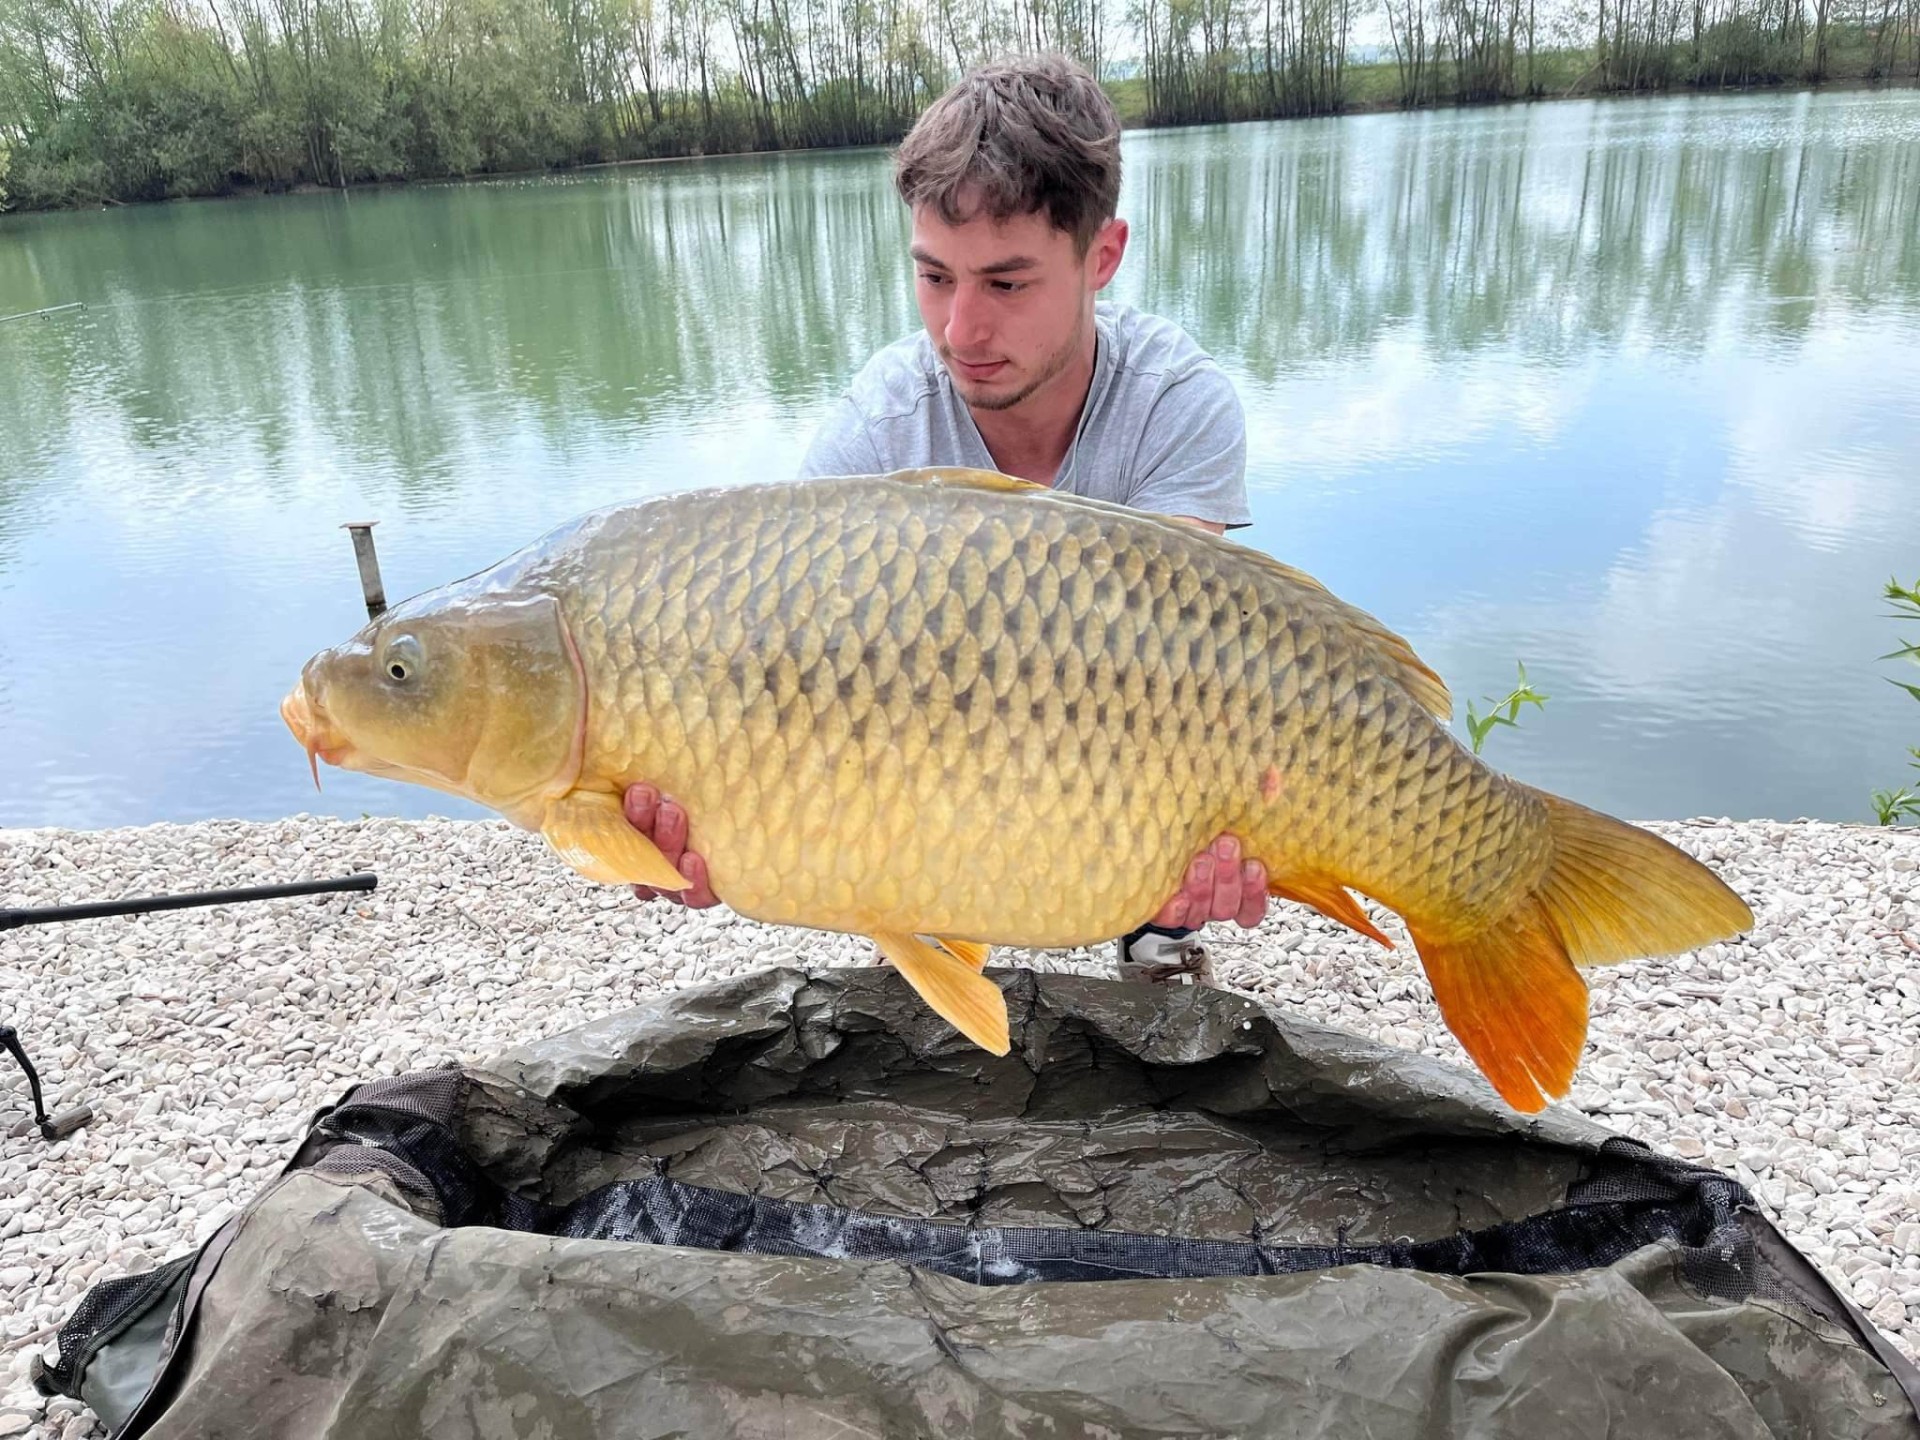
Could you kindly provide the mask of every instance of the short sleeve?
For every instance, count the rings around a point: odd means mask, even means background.
[[[1251,524],[1246,491],[1246,436],[1244,412],[1232,382],[1216,364],[1199,365],[1167,386],[1153,404],[1142,431],[1134,483],[1126,503],[1131,507],[1160,514],[1183,515],[1235,527]]]
[[[879,474],[885,469],[861,411],[849,395],[843,394],[817,428],[802,461],[797,478],[806,479],[845,475]]]

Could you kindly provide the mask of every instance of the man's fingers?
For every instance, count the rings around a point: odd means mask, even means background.
[[[1203,853],[1190,863],[1183,891],[1190,903],[1196,902],[1203,906],[1209,904],[1213,888],[1216,866],[1211,853]]]
[[[655,826],[660,798],[658,790],[653,786],[645,784],[635,784],[628,787],[623,796],[623,809],[628,822],[644,834],[651,836]]]
[[[634,896],[641,901],[664,899],[694,908],[709,908],[720,903],[712,888],[704,859],[686,851],[690,826],[685,809],[650,784],[638,783],[628,787],[622,798],[623,811],[629,823],[651,840],[670,864],[676,866],[689,883],[684,890],[668,890],[640,884],[631,885]]]
[[[678,898],[691,908],[699,909],[710,908],[720,903],[711,888],[706,862],[697,853],[686,853],[680,864],[681,871],[690,883],[687,889],[678,893]]]
[[[1218,854],[1224,845],[1215,846],[1217,860],[1213,885],[1209,897],[1207,913],[1210,920],[1232,920],[1239,914],[1242,902],[1243,870],[1238,860],[1237,845],[1233,846],[1234,854],[1230,857]]]
[[[686,846],[688,834],[688,820],[685,810],[675,801],[663,798],[659,805],[658,818],[653,837],[654,842],[669,863],[677,866]]]
[[[1206,923],[1206,911],[1211,902],[1213,879],[1213,861],[1204,854],[1191,862],[1179,889],[1154,916],[1151,923],[1168,928],[1198,927]]]
[[[1268,906],[1267,871],[1260,861],[1245,861],[1242,867],[1242,893],[1240,907],[1233,919],[1244,928],[1256,928],[1264,919]]]
[[[1223,834],[1191,862],[1178,892],[1166,902],[1149,923],[1163,927],[1197,929],[1213,921],[1235,921],[1248,929],[1257,926],[1264,918],[1268,904],[1266,867],[1259,861],[1243,860],[1239,839]]]

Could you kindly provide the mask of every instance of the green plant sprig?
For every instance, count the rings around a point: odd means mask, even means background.
[[[1472,700],[1468,701],[1466,721],[1473,752],[1478,756],[1487,737],[1496,726],[1502,725],[1517,728],[1517,716],[1522,705],[1531,704],[1542,711],[1549,696],[1534,689],[1529,682],[1523,663],[1517,662],[1519,684],[1506,698],[1496,701],[1491,697],[1483,697],[1493,708],[1484,717],[1478,714]]]
[[[1872,801],[1879,825],[1890,826],[1905,820],[1920,822],[1920,795],[1902,785],[1897,789],[1877,789],[1872,792]],[[1895,606],[1887,618],[1920,621],[1920,577],[1910,586],[1902,585],[1896,578],[1889,578],[1882,595]],[[1920,644],[1902,639],[1899,648],[1878,658],[1882,660],[1907,660],[1920,665]],[[1887,676],[1890,682],[1920,702],[1920,685]],[[1909,747],[1912,767],[1920,771],[1920,747]]]

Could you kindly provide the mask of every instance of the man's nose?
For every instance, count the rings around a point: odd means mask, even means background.
[[[950,349],[965,351],[981,345],[991,337],[991,318],[986,298],[973,288],[965,285],[956,285],[948,318],[946,339]]]

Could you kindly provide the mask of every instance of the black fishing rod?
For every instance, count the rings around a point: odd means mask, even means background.
[[[376,874],[363,872],[336,879],[196,892],[111,901],[27,908],[0,908],[0,932],[32,925],[329,893],[373,891],[377,884]],[[27,1076],[35,1117],[15,1126],[12,1133],[17,1139],[36,1128],[49,1143],[67,1138],[94,1118],[91,1106],[82,1105],[54,1117],[45,1108],[39,1077],[11,1025],[0,1024],[0,1046],[10,1053]]]
[[[27,908],[0,908],[0,932],[34,924],[126,915],[212,905],[346,891],[372,891],[378,880],[373,873],[358,873],[341,879],[297,882],[280,885],[229,889],[93,903]]]

